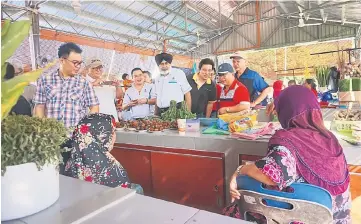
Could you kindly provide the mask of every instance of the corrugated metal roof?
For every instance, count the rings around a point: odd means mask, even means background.
[[[40,11],[43,15],[40,19],[40,25],[49,29],[54,29],[114,41],[119,41],[137,46],[160,49],[164,39],[169,39],[167,49],[171,52],[189,52],[192,48],[207,54],[226,51],[256,47],[265,48],[293,44],[298,42],[311,41],[318,39],[324,39],[348,37],[354,35],[357,25],[349,22],[361,22],[361,3],[356,1],[352,4],[340,5],[347,0],[333,1],[307,1],[303,0],[291,1],[260,1],[260,19],[272,18],[268,20],[260,22],[260,35],[261,46],[256,46],[258,28],[255,22],[256,16],[256,2],[247,0],[241,1],[230,0],[220,2],[221,8],[221,14],[219,14],[219,1],[201,1],[195,0],[181,1],[79,1],[81,5],[80,13],[75,11],[72,5],[72,1],[44,1],[40,6]],[[297,25],[300,7],[310,19],[304,22],[309,23],[319,22],[323,15],[327,15],[327,21],[324,25],[287,29]],[[8,4],[19,6],[25,6],[25,1],[11,0]],[[319,4],[322,4],[323,10],[319,10]],[[338,6],[328,8],[333,4],[338,4]],[[341,25],[341,20],[346,23]]]

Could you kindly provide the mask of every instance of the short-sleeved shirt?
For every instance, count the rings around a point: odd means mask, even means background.
[[[157,100],[156,101],[156,105],[160,108],[168,108],[170,105],[170,101],[174,100],[178,103],[184,101],[184,95],[191,91],[192,87],[188,84],[187,78],[184,72],[179,69],[172,68],[169,74],[165,76],[161,75],[155,79],[155,90]]]
[[[191,109],[192,113],[201,114],[205,114],[206,112],[206,108],[208,104],[209,101],[215,101],[216,99],[216,87],[214,83],[211,79],[208,79],[203,85],[199,87],[197,83],[197,79],[198,75],[197,73],[192,76],[188,77],[188,81],[191,87],[192,87],[191,94],[192,101],[192,105]]]
[[[217,99],[216,106],[217,110],[224,107],[230,107],[235,106],[239,104],[250,104],[250,100],[247,89],[243,84],[239,82],[235,79],[234,81],[227,91],[225,87],[222,88],[220,85],[217,85]]]
[[[59,70],[48,73],[45,73],[38,79],[36,92],[33,104],[38,105],[40,104],[45,105],[45,116],[48,118],[53,118],[63,122],[67,128],[76,126],[82,117],[83,118],[89,111],[89,107],[99,105],[98,99],[91,85],[86,79],[79,75],[66,78],[60,75]]]
[[[246,68],[244,72],[238,77],[238,75],[239,74],[235,73],[235,77],[244,85],[245,85],[248,90],[251,102],[255,101],[257,98],[259,93],[260,93],[269,86],[264,80],[262,76],[258,75],[260,74],[248,68]]]
[[[153,99],[157,96],[155,96],[154,86],[151,84],[145,83],[141,91],[139,92],[133,85],[129,88],[127,90],[125,93],[123,101],[123,105],[127,105],[128,104],[133,100],[142,99],[146,98],[147,99]],[[152,110],[151,105],[147,104],[143,104],[141,105],[137,105],[130,108],[131,118],[143,118],[152,115]]]
[[[99,103],[99,113],[108,114],[108,115],[112,115],[117,122],[118,120],[118,116],[115,104],[116,94],[116,87],[108,85],[103,85],[105,86],[93,86],[93,88],[98,99]],[[96,80],[91,77],[87,74],[86,78],[91,85],[96,81]]]

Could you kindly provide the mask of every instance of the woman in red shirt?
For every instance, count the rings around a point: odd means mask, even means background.
[[[317,99],[318,94],[316,89],[316,85],[314,80],[312,79],[306,79],[304,85],[306,87],[311,90],[314,94]]]

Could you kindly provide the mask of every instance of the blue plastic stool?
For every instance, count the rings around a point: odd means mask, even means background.
[[[313,185],[301,183],[295,183],[290,186],[293,190],[293,192],[287,192],[267,189],[263,187],[261,183],[251,177],[245,176],[239,176],[237,179],[237,184],[241,197],[238,201],[240,212],[245,218],[247,212],[257,213],[263,215],[266,219],[268,223],[288,224],[294,222],[300,222],[310,224],[329,224],[333,222],[332,205],[332,199],[330,193],[324,189]]]

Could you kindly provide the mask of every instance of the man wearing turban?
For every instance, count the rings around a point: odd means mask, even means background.
[[[192,88],[189,84],[186,77],[185,73],[180,69],[172,68],[171,64],[173,59],[173,56],[167,53],[161,53],[155,56],[155,60],[159,68],[160,75],[156,78],[154,83],[156,92],[156,115],[163,113],[168,110],[171,101],[173,100],[177,102],[177,106],[179,107],[181,103],[185,100],[187,106],[190,111],[191,107],[191,96],[190,92]]]

